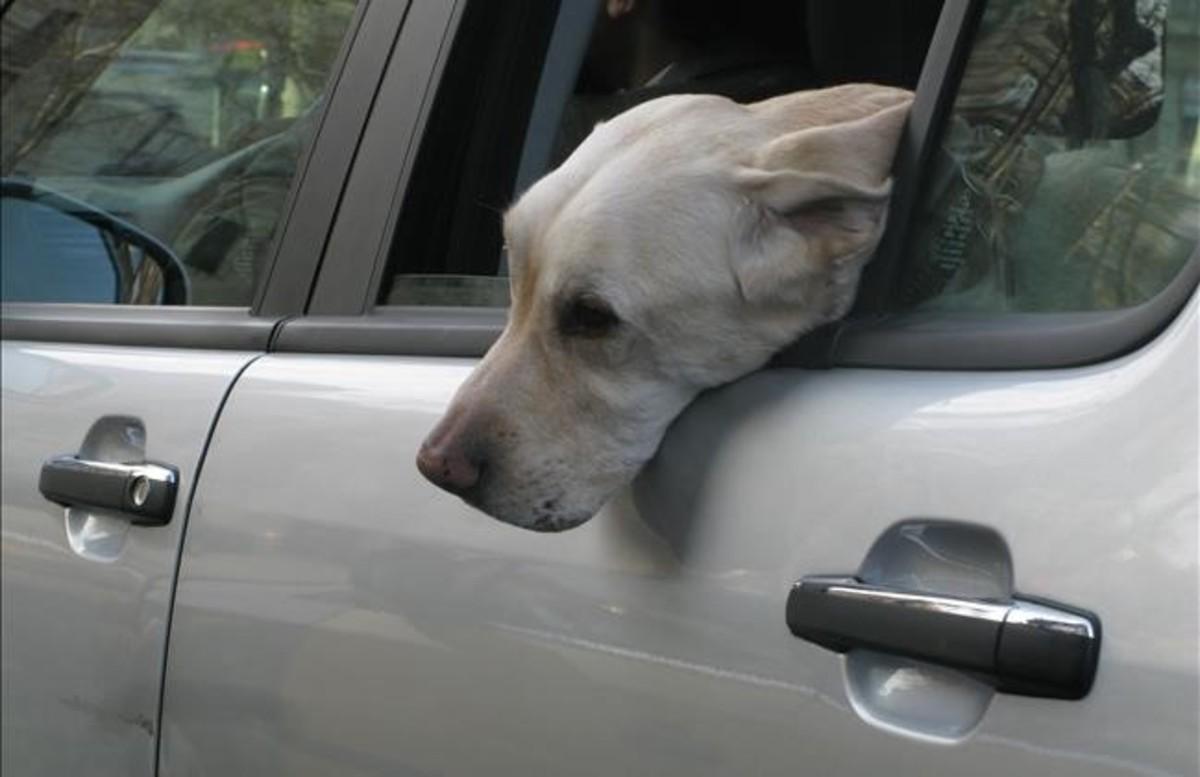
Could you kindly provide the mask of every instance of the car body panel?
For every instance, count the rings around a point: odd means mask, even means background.
[[[128,777],[153,774],[167,616],[188,499],[212,424],[229,386],[254,355],[242,352],[90,346],[4,341],[1,371],[3,392],[2,521],[3,561],[3,773],[8,774],[80,774]],[[135,417],[142,422],[146,457],[178,467],[179,487],[171,522],[161,527],[133,526],[124,517],[66,509],[45,499],[37,489],[42,462],[52,455],[77,453],[90,428],[101,417]]]
[[[172,348],[116,348],[5,341],[3,369],[3,773],[222,775],[570,774],[1064,775],[1197,775],[1197,711],[1199,346],[1197,297],[1152,343],[1112,361],[1079,368],[996,372],[770,369],[703,396],[678,420],[647,470],[591,523],[563,535],[534,535],[491,520],[421,480],[412,461],[417,447],[477,361],[384,353],[471,353],[492,329],[462,309],[375,308],[393,236],[412,166],[441,78],[462,3],[367,3],[317,140],[276,242],[278,258],[242,325],[259,334],[223,347],[374,353],[368,356],[203,351],[178,345],[218,347],[213,325],[186,321],[201,310],[124,308],[111,321],[53,305],[43,315],[68,322],[40,337],[70,341],[92,322],[100,343],[131,338]],[[896,726],[850,693],[859,652],[843,657],[792,637],[783,618],[789,587],[803,574],[852,574],[881,534],[905,518],[961,520],[999,532],[1013,558],[1017,591],[1095,610],[1104,627],[1098,680],[1082,702],[995,695],[985,686],[977,724],[957,691],[979,692],[975,678],[934,667],[864,659],[884,680],[872,689],[911,720]],[[181,467],[180,498],[169,526],[83,534],[35,489],[43,458],[76,450],[92,422],[109,415],[138,415],[149,433],[148,456]],[[951,19],[914,124],[934,138],[961,63],[955,51],[982,3],[946,3]],[[970,343],[1053,361],[1064,356],[990,330]],[[947,737],[911,718],[934,709],[967,732]],[[334,339],[289,338],[287,332],[326,325],[352,332]],[[911,345],[912,330],[887,330],[886,358]],[[896,190],[921,187],[915,149]],[[1116,353],[1110,329],[1070,320]],[[959,349],[937,363],[962,368]]]
[[[1038,371],[767,370],[704,396],[682,415],[639,480],[588,525],[561,535],[534,535],[489,519],[421,480],[411,460],[418,445],[475,363],[467,359],[269,354],[250,367],[234,391],[215,432],[182,560],[164,702],[162,774],[757,774],[1188,775],[1196,773],[1198,295],[1179,316],[1154,342],[1118,360],[1087,367]],[[1017,590],[1095,610],[1104,626],[1096,686],[1082,702],[995,695],[977,728],[951,744],[867,725],[848,701],[843,658],[792,637],[783,621],[788,587],[803,574],[854,572],[877,536],[898,520],[924,516],[972,522],[998,530],[1011,549]]]

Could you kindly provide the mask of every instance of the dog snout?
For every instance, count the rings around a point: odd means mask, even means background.
[[[487,424],[477,408],[456,404],[446,414],[424,440],[418,452],[416,464],[423,476],[444,490],[465,498],[469,493],[478,488],[486,466],[486,455],[483,430]]]
[[[482,456],[474,455],[464,447],[449,441],[426,440],[422,445],[417,456],[417,466],[422,475],[439,487],[457,495],[462,495],[476,486],[480,479],[484,463]]]

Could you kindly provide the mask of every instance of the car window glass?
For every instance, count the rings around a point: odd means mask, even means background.
[[[378,298],[381,305],[508,305],[508,290],[500,230],[502,212],[520,192],[565,159],[597,123],[652,98],[675,93],[715,93],[746,103],[797,90],[859,80],[914,87],[941,5],[937,0],[892,5],[865,0],[807,4],[786,0],[624,0],[620,2],[563,2],[558,10],[479,1],[466,5],[442,76],[393,239],[389,266]],[[867,31],[860,30],[864,13],[879,21]]]
[[[1200,146],[1196,130],[1200,107],[1200,3],[1196,0],[993,0],[987,6],[969,56],[910,245],[911,264],[900,290],[902,305],[929,309],[975,311],[1084,311],[1128,307],[1150,298],[1173,278],[1194,250],[1200,230]]]
[[[354,0],[205,0],[65,0],[54,2],[30,1],[4,5],[1,98],[3,110],[0,153],[5,225],[2,241],[5,301],[91,301],[248,306],[267,257],[302,148],[312,133],[329,76],[354,10]]]

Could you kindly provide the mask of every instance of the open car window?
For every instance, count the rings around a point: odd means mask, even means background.
[[[794,91],[862,80],[914,88],[941,8],[940,0],[888,4],[859,0],[807,4],[786,0],[670,0],[624,3],[503,4],[477,0],[465,5],[429,117],[397,226],[377,304],[503,307],[508,304],[508,284],[500,228],[502,211],[541,175],[561,163],[599,122],[652,98],[679,93],[713,93],[747,103]],[[866,12],[878,21],[863,32],[858,22]]]

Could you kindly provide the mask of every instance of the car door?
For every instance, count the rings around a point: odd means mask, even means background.
[[[190,501],[214,422],[237,376],[265,351],[273,328],[289,310],[301,310],[319,253],[305,247],[330,227],[336,195],[327,182],[344,176],[360,123],[334,134],[315,131],[326,104],[362,117],[370,95],[332,91],[339,74],[377,79],[399,16],[387,12],[377,19],[383,33],[363,43],[353,1],[306,9],[275,2],[257,6],[258,15],[229,13],[238,4],[18,2],[4,4],[2,419],[3,770],[5,775],[154,775],[156,768],[162,671],[178,557]],[[304,69],[279,57],[288,50],[304,58]],[[363,44],[353,54],[343,40]]]
[[[163,774],[754,774],[1187,775],[1197,771],[1197,299],[1195,128],[1184,84],[1195,80],[1195,60],[1155,58],[1160,46],[1195,51],[1195,3],[1139,8],[1138,26],[1154,41],[1103,73],[1110,119],[1079,134],[1075,92],[1061,47],[1068,3],[947,3],[937,23],[899,159],[890,228],[849,321],[805,338],[763,371],[703,396],[680,417],[639,479],[589,523],[563,534],[535,535],[489,519],[423,481],[412,462],[418,445],[503,324],[506,296],[495,209],[560,154],[567,113],[581,120],[690,82],[591,100],[575,80],[602,19],[580,4],[521,10],[480,2],[439,7],[417,4],[406,19],[359,152],[306,314],[290,320],[232,390],[211,442],[180,566],[164,691]],[[798,78],[824,84],[848,73],[903,83],[904,23],[873,4],[789,16],[793,39],[841,40],[842,61],[813,57]],[[1101,4],[1090,41],[1110,51],[1118,4]],[[856,49],[851,32],[875,13],[880,26]],[[757,20],[778,35],[783,17]]]

